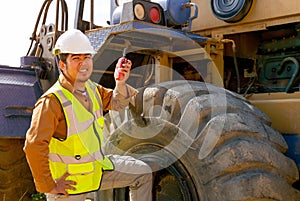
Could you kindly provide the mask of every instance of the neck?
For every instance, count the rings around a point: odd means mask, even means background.
[[[86,92],[85,88],[84,90],[76,89],[75,90],[82,93],[85,93]]]
[[[74,89],[80,91],[86,91],[85,84],[85,82],[75,82],[74,85]]]

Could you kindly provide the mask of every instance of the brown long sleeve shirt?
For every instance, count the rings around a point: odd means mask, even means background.
[[[29,165],[32,173],[37,191],[42,192],[49,192],[54,188],[55,184],[50,172],[48,158],[49,150],[48,146],[52,137],[63,139],[65,139],[67,134],[66,122],[61,104],[54,94],[50,94],[39,99],[35,105],[33,112],[31,124],[27,132],[24,150]],[[118,110],[122,109],[128,105],[131,97],[138,93],[135,89],[127,85],[128,97],[125,97],[116,90],[108,89],[98,85],[98,89],[102,100],[103,110]],[[62,86],[72,92],[77,99],[82,103],[86,109],[90,111],[90,106],[92,106],[91,100],[80,92],[75,91],[73,87],[63,75],[60,75],[59,80]]]

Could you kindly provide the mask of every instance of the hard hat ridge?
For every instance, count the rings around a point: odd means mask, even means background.
[[[52,51],[54,55],[58,55],[63,53],[80,54],[94,54],[96,53],[91,44],[87,36],[79,30],[77,29],[72,29],[65,31],[57,40],[55,46]]]

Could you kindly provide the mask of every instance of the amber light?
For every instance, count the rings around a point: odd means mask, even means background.
[[[137,19],[139,20],[143,20],[145,16],[145,9],[143,5],[138,3],[138,5],[137,3],[134,7],[134,13]]]

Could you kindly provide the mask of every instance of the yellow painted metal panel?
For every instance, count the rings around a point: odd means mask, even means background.
[[[283,92],[281,93],[254,94],[248,97],[248,98],[251,103],[259,108],[269,116],[272,122],[272,127],[278,130],[283,133],[288,134],[300,134],[300,92],[289,94]]]
[[[229,34],[234,33],[245,32],[245,30],[250,31],[260,30],[264,29],[269,26],[291,23],[292,22],[300,22],[300,0],[254,0],[251,8],[248,14],[244,19],[239,22],[235,23],[227,23],[223,21],[218,19],[214,16],[210,6],[210,0],[192,0],[197,4],[199,8],[199,13],[198,18],[193,21],[192,31],[201,32],[206,33],[203,35],[217,34],[215,33]]]

